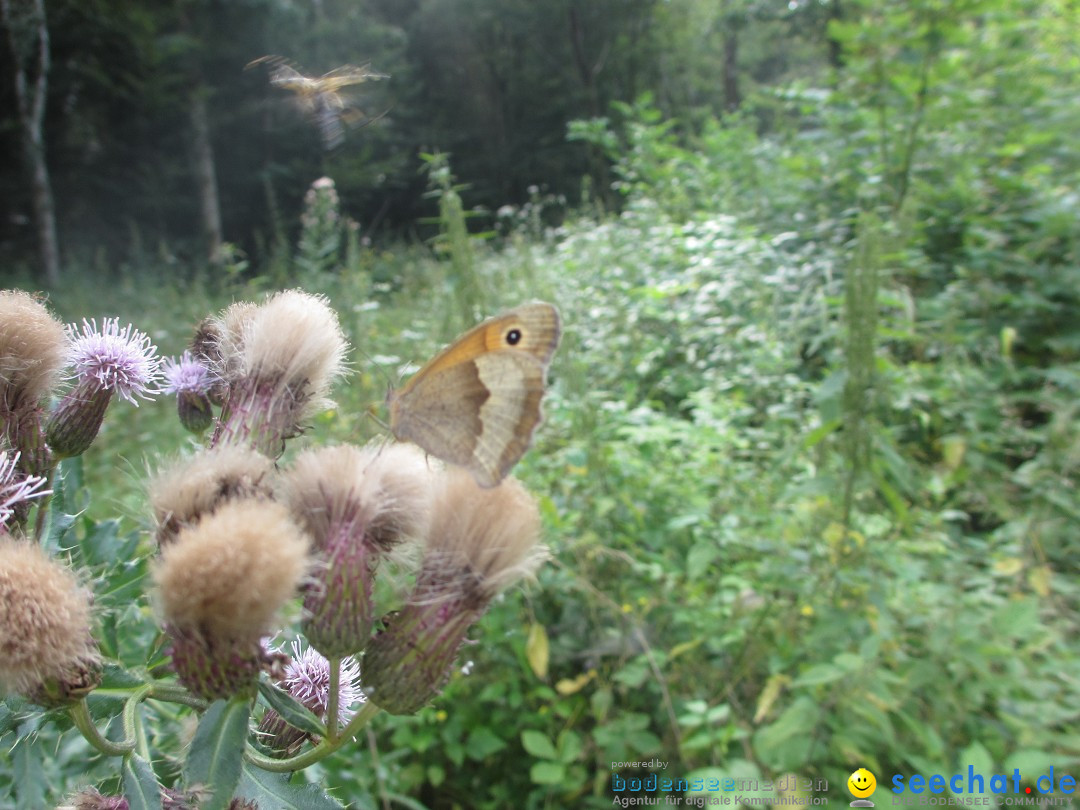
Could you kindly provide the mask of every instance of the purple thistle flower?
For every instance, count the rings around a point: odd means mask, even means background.
[[[118,318],[105,318],[99,330],[96,320],[84,320],[81,332],[73,323],[67,326],[68,345],[67,362],[74,368],[71,376],[77,381],[50,414],[45,432],[47,442],[55,458],[60,459],[80,455],[91,445],[101,426],[105,413],[114,393],[137,406],[136,396],[151,400],[160,374],[160,359],[148,336],[128,325],[121,330]]]
[[[185,351],[179,360],[169,357],[162,358],[162,366],[165,382],[160,391],[165,394],[196,394],[203,395],[207,394],[219,378],[207,365],[194,357],[190,351]]]
[[[303,648],[301,642],[295,640],[292,644],[292,660],[285,666],[285,678],[282,685],[292,696],[321,718],[325,718],[329,697],[329,661],[312,647]],[[358,686],[359,664],[350,656],[342,659],[340,665],[338,716],[339,723],[345,725],[355,713],[351,705],[367,700]]]
[[[81,332],[73,323],[66,326],[69,339],[68,361],[74,368],[73,375],[81,385],[89,384],[98,389],[113,392],[137,406],[136,396],[151,400],[151,395],[158,392],[155,386],[160,375],[160,359],[149,337],[129,324],[121,329],[118,318],[104,318],[99,329],[95,319],[83,320]]]
[[[209,428],[213,421],[213,410],[210,392],[222,379],[203,361],[194,357],[190,351],[185,351],[179,361],[169,358],[163,358],[163,368],[165,383],[160,390],[166,394],[176,394],[179,420],[186,429],[197,435]]]
[[[42,489],[47,479],[37,476],[23,476],[17,469],[20,453],[10,454],[6,451],[0,451],[0,524],[6,524],[21,503],[50,494],[51,490]]]

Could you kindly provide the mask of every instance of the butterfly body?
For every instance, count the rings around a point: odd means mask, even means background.
[[[388,394],[391,430],[398,440],[411,441],[436,457],[468,469],[482,487],[498,485],[529,447],[535,429],[542,419],[541,401],[546,385],[546,372],[562,331],[557,309],[548,303],[525,304],[477,325],[439,353],[401,388]]]

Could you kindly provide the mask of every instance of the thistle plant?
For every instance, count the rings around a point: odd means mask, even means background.
[[[342,248],[343,222],[340,212],[340,200],[333,180],[328,177],[322,177],[314,181],[304,197],[304,210],[301,216],[301,231],[296,258],[297,266],[312,277],[335,270],[339,267]]]
[[[0,646],[0,685],[11,711],[63,713],[120,774],[66,798],[63,808],[217,808],[336,807],[338,803],[273,775],[301,770],[348,746],[380,712],[407,715],[437,700],[470,629],[501,590],[534,571],[543,559],[537,505],[513,478],[492,489],[480,489],[467,472],[444,466],[409,444],[309,446],[285,457],[284,448],[302,437],[312,416],[330,405],[331,385],[342,376],[348,349],[336,315],[324,298],[291,289],[259,302],[241,302],[203,320],[177,359],[161,359],[145,333],[112,317],[63,328],[37,299],[22,293],[0,293],[0,403],[4,418],[0,449]],[[65,511],[68,466],[91,447],[115,399],[134,406],[159,394],[175,395],[178,419],[205,443],[157,462],[146,488],[151,528],[127,543],[81,534]],[[117,638],[133,597],[95,591],[108,570],[138,571],[159,639],[136,658]],[[183,767],[170,767],[146,729],[187,715],[199,718]],[[109,701],[91,701],[100,689]],[[270,647],[272,637],[292,640]]]

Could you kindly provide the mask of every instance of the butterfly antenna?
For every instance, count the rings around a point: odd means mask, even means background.
[[[357,346],[357,351],[369,361],[370,367],[377,369],[379,374],[385,379],[387,392],[384,401],[388,403],[391,395],[395,388],[396,383],[387,372],[383,365],[363,349]],[[366,411],[366,416],[374,422],[385,432],[389,433],[389,424],[378,416],[374,407],[369,407]]]
[[[386,381],[388,389],[393,389],[396,383],[385,370],[384,366],[362,348],[356,347],[357,351],[365,357],[374,368],[378,369],[380,374]],[[401,381],[399,376],[398,381]]]

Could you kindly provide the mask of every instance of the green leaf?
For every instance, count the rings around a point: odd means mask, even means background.
[[[834,419],[824,423],[812,431],[804,438],[803,443],[804,448],[808,449],[813,447],[840,428],[843,423],[839,420]]]
[[[711,575],[712,571],[709,566],[720,557],[721,549],[715,540],[709,539],[695,544],[690,550],[687,556],[687,563],[686,568],[691,579],[695,579]]]
[[[831,683],[846,677],[849,673],[842,669],[832,664],[820,664],[812,667],[796,679],[791,685],[793,687],[801,687]]]
[[[1051,767],[1062,767],[1068,760],[1064,755],[1036,749],[1023,749],[1014,752],[1005,759],[1004,768],[1006,773],[1010,773],[1017,768],[1026,780],[1031,780],[1048,773]]]
[[[188,786],[200,785],[212,791],[211,798],[205,802],[203,810],[224,810],[232,798],[241,775],[241,768],[248,730],[248,721],[251,709],[251,700],[244,698],[234,698],[229,701],[215,701],[205,713],[197,728],[184,769],[185,781]]]
[[[530,769],[530,778],[533,783],[538,784],[553,785],[562,783],[565,777],[565,768],[561,763],[553,762],[536,762]]]
[[[610,688],[599,688],[593,694],[590,699],[590,707],[594,718],[598,720],[603,721],[608,715],[614,703],[614,697]]]
[[[137,754],[130,754],[124,757],[122,768],[122,776],[124,796],[128,803],[131,810],[162,810],[160,787],[150,763]]]
[[[324,724],[306,707],[286,692],[265,679],[260,679],[258,684],[259,692],[269,705],[290,725],[316,736],[323,737],[327,733]]]
[[[50,499],[44,533],[46,547],[53,549],[66,548],[64,540],[77,520],[77,514],[70,512],[74,509],[70,502],[75,499],[71,496],[80,488],[82,463],[80,458],[64,459],[55,469],[51,483],[52,493]]]
[[[568,765],[578,759],[584,747],[584,745],[581,735],[573,731],[567,730],[559,734],[558,741],[558,760]]]
[[[799,698],[775,722],[760,729],[753,737],[754,748],[761,760],[777,771],[798,770],[805,766],[812,747],[813,737],[812,732],[820,721],[820,708],[810,698]]]
[[[44,758],[44,752],[36,741],[37,737],[20,734],[20,739],[11,753],[14,761],[13,780],[16,787],[17,810],[38,810],[45,806],[46,783],[41,764]]]
[[[10,696],[0,701],[0,737],[11,731],[19,721],[19,717],[8,702],[20,699],[15,696]]]
[[[530,729],[522,732],[521,737],[523,746],[527,752],[537,758],[551,760],[557,760],[559,757],[555,746],[549,738],[542,732]]]
[[[485,758],[491,754],[501,750],[506,747],[506,742],[495,734],[489,727],[482,726],[469,733],[467,740],[468,758],[479,761]]]
[[[286,775],[268,772],[245,763],[242,768],[241,778],[236,791],[236,797],[253,801],[261,808],[274,808],[274,810],[342,810],[343,805],[316,785],[310,784],[291,784]]]
[[[992,755],[980,741],[974,741],[960,753],[958,765],[958,770],[964,770],[970,765],[976,773],[988,774],[993,772],[994,761]]]
[[[429,765],[425,770],[425,774],[428,782],[430,782],[432,786],[437,787],[445,781],[446,777],[446,770],[440,765]]]
[[[643,655],[629,661],[622,667],[614,673],[613,680],[632,688],[636,688],[642,686],[651,674],[649,663]]]
[[[130,696],[132,692],[144,683],[143,679],[126,669],[111,662],[106,662],[102,669],[102,678],[101,685],[90,694],[86,700],[93,716],[97,717],[116,712]]]
[[[1011,600],[995,612],[992,621],[995,630],[1011,639],[1024,639],[1033,633],[1039,625],[1039,608],[1038,601],[1033,598]]]

